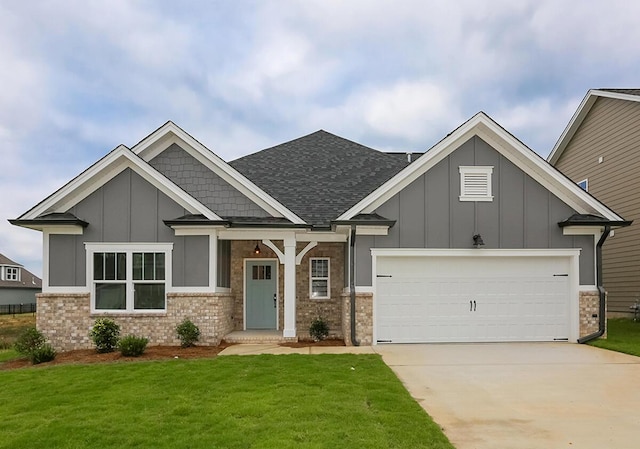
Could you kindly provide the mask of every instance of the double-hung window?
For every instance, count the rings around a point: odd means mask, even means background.
[[[136,312],[155,311],[166,311],[166,291],[169,283],[171,244],[87,244],[89,266],[88,273],[91,279],[92,311]]]
[[[5,280],[10,281],[19,281],[19,269],[16,267],[6,267],[5,270]]]
[[[310,258],[310,297],[316,299],[326,299],[330,298],[330,258]]]

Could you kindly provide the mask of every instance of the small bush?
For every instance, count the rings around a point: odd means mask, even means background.
[[[315,341],[319,341],[323,340],[327,338],[329,334],[329,327],[327,323],[320,317],[315,319],[312,323],[310,327],[309,332],[311,336]]]
[[[128,335],[121,339],[118,344],[120,351],[123,356],[133,357],[137,357],[143,354],[149,341],[147,338],[134,336],[135,335]]]
[[[34,350],[30,355],[30,359],[33,365],[38,364],[54,360],[56,356],[56,352],[51,345],[47,344],[43,344],[42,346]]]
[[[113,320],[106,318],[96,320],[92,329],[90,335],[96,347],[98,353],[103,353],[112,352],[117,348],[120,331],[120,326],[116,324]]]
[[[180,324],[176,326],[176,332],[181,342],[181,347],[185,348],[187,347],[194,346],[197,341],[199,340],[200,332],[199,328],[189,319],[185,318]]]
[[[53,360],[56,356],[56,352],[51,345],[47,344],[44,335],[34,327],[31,327],[24,330],[22,334],[18,338],[14,345],[14,349],[20,354],[24,356],[28,356],[33,365]]]
[[[14,345],[14,349],[20,354],[25,356],[29,356],[36,350],[41,348],[45,344],[46,340],[43,334],[34,327],[29,327],[22,332],[16,341]]]

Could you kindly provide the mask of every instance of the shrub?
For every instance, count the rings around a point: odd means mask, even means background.
[[[319,341],[323,340],[327,338],[329,334],[329,326],[322,318],[318,317],[312,323],[309,329],[309,332],[311,336],[315,341]]]
[[[16,341],[14,345],[15,350],[22,355],[26,356],[30,356],[32,352],[40,348],[44,345],[46,341],[44,335],[34,327],[29,327],[22,332]]]
[[[47,344],[44,335],[34,327],[31,327],[24,330],[22,334],[18,338],[14,345],[14,349],[19,353],[28,357],[34,365],[53,360],[56,356],[56,352],[51,345]]]
[[[102,318],[96,320],[92,329],[90,335],[96,347],[98,353],[113,352],[117,347],[120,331],[120,326],[116,324],[113,320],[106,318]]]
[[[43,344],[42,346],[34,350],[30,355],[30,358],[33,365],[51,361],[56,357],[56,352],[51,345],[47,344]]]
[[[119,341],[118,346],[122,355],[132,357],[137,357],[143,354],[149,341],[147,338],[134,336],[135,335],[128,335],[123,338]]]
[[[187,318],[185,318],[180,324],[176,326],[176,332],[181,342],[181,347],[185,348],[187,347],[194,346],[197,341],[199,340],[200,332],[199,328],[192,321]]]

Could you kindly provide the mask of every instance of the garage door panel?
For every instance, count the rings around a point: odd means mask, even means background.
[[[379,276],[376,285],[376,328],[378,341],[409,342],[459,342],[482,341],[542,341],[568,338],[569,329],[569,257],[525,258],[496,257],[490,258],[422,257],[380,257],[377,264]]]

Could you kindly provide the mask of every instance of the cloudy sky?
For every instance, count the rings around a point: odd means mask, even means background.
[[[486,112],[538,153],[546,157],[588,89],[602,87],[639,87],[640,61],[640,2],[608,0],[376,1],[204,1],[74,1],[0,0],[0,252],[41,275],[41,233],[11,226],[5,219],[19,216],[119,144],[132,146],[165,122],[171,119],[226,161],[322,129],[381,150],[424,151],[479,110]]]

